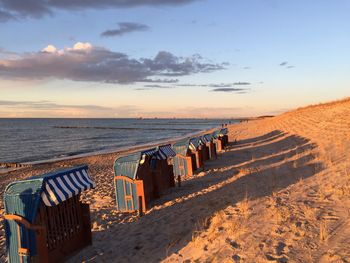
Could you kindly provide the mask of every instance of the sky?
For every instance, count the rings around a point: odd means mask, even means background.
[[[350,65],[350,2],[346,0],[183,0],[13,0],[0,0],[0,117],[91,117],[104,118],[153,117],[163,118],[174,117],[218,118],[243,117],[278,114],[301,106],[344,98],[350,95],[348,72]]]

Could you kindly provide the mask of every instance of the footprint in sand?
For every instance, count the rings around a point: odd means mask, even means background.
[[[226,239],[226,243],[228,243],[232,248],[236,249],[240,249],[241,247],[238,243],[233,240],[229,238]]]
[[[265,256],[267,260],[272,261],[283,263],[288,262],[289,259],[286,254],[290,251],[287,244],[281,241],[278,242],[274,241],[273,242],[269,241],[263,241],[259,246],[260,249],[263,250],[265,249],[269,251],[265,252]]]
[[[288,262],[289,259],[285,256],[283,256],[279,257],[272,254],[265,254],[266,259],[270,261],[274,261],[280,263],[284,263]]]
[[[241,262],[242,258],[238,255],[236,254],[232,256],[232,258],[234,261],[235,262]]]

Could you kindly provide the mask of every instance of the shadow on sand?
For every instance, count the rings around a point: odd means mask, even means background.
[[[115,224],[108,229],[94,234],[94,242],[106,242],[109,247],[103,247],[101,254],[93,257],[93,261],[107,260],[113,257],[119,262],[135,261],[152,262],[157,262],[165,258],[172,253],[176,253],[190,242],[198,222],[229,206],[233,206],[244,199],[247,193],[251,200],[270,195],[295,183],[302,178],[311,177],[323,169],[322,163],[317,162],[314,155],[310,151],[317,146],[307,139],[292,135],[288,135],[276,130],[266,135],[242,141],[234,145],[230,145],[227,151],[222,154],[218,160],[207,162],[207,175],[195,178],[184,183],[183,187],[173,189],[169,195],[164,196],[155,203],[156,207],[170,201],[166,207],[155,209],[134,223]],[[241,177],[236,176],[241,168],[259,168]],[[244,145],[253,144],[240,150],[239,145]],[[102,243],[96,243],[96,247],[101,247]],[[224,181],[231,178],[233,180],[226,183]],[[84,258],[92,258],[87,253]],[[211,189],[207,189],[211,186],[216,186]]]

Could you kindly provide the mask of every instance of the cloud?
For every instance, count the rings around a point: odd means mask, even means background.
[[[236,86],[248,85],[252,85],[251,84],[250,82],[236,82],[232,83],[228,83],[206,84],[178,84],[175,86],[186,87],[202,87],[219,88],[228,88]]]
[[[202,87],[207,87],[216,88],[231,87],[235,84],[231,83],[226,83],[228,84],[222,83],[218,83],[220,84],[201,84]]]
[[[177,6],[197,1],[199,0],[97,0],[99,1],[93,0],[0,0],[0,12],[5,16],[10,16],[9,19],[14,18],[24,18],[28,17],[35,18],[40,18],[47,15],[53,15],[58,9],[72,11],[91,9],[127,8],[145,6]]]
[[[10,20],[15,19],[15,16],[8,12],[4,11],[0,9],[0,23],[6,22]]]
[[[139,91],[150,90],[149,88],[148,88],[137,88],[133,90]]]
[[[175,86],[182,87],[200,87],[215,88],[208,91],[215,92],[233,92],[238,94],[242,94],[249,93],[247,92],[251,89],[243,88],[236,88],[236,86],[244,86],[251,85],[251,83],[249,82],[236,82],[232,83],[222,83],[212,84],[214,83],[208,84],[178,84]]]
[[[3,59],[8,59],[13,58],[13,59],[18,57],[17,53],[9,51],[0,47],[0,60]]]
[[[169,52],[161,51],[153,58],[142,58],[138,59],[130,58],[127,54],[119,52],[115,52],[102,47],[96,47],[88,43],[77,42],[72,48],[58,49],[54,45],[49,45],[40,51],[31,53],[17,54],[17,58],[7,59],[0,59],[0,78],[11,79],[33,80],[40,79],[66,79],[78,81],[117,83],[152,82],[152,78],[185,76],[200,73],[208,73],[225,69],[226,63],[217,63],[209,62],[197,54],[187,57],[178,57]]]
[[[108,37],[117,36],[121,36],[125,34],[137,31],[146,31],[150,29],[149,26],[145,25],[146,24],[127,22],[121,22],[123,23],[118,23],[119,27],[118,29],[107,30],[102,33],[101,32],[101,36]]]
[[[279,66],[285,66],[289,63],[286,61],[285,61],[281,63],[280,62]]]
[[[141,88],[136,88],[133,90],[140,91],[148,90],[161,89],[169,89],[176,88],[176,86],[167,86],[155,84],[147,84],[149,85],[145,85]]]
[[[16,101],[0,100],[0,117],[103,117],[128,117],[132,118],[139,117],[149,117],[170,118],[174,117],[181,118],[190,118],[194,117],[199,118],[224,118],[236,116],[241,116],[254,115],[260,111],[253,107],[192,107],[172,107],[164,109],[144,109],[134,105],[122,105],[115,107],[108,107],[96,105],[66,105],[57,103],[50,101]]]
[[[19,107],[27,108],[29,107],[33,109],[54,110],[66,108],[84,109],[93,110],[111,110],[112,108],[102,106],[92,105],[63,105],[55,103],[48,101],[14,101],[0,100],[0,106],[12,107],[16,108]]]
[[[238,93],[242,94],[247,92],[247,90],[246,89],[236,88],[217,88],[210,90],[213,92],[231,92]]]
[[[286,66],[285,68],[288,69],[294,68],[296,66],[290,65],[287,66],[287,64],[289,63],[286,61],[279,64],[281,66]]]
[[[200,87],[215,88],[208,91],[219,92],[234,92],[238,94],[244,94],[248,93],[251,89],[243,88],[237,88],[234,86],[240,86],[251,85],[251,83],[247,82],[236,82],[234,83],[229,83],[209,84],[186,84],[182,83],[169,86],[153,84],[149,85],[144,85],[143,88],[136,88],[135,90],[141,91],[146,90],[156,89],[158,88],[167,89],[179,87]]]
[[[171,53],[164,51],[160,51],[155,57],[154,59],[143,59],[142,63],[153,71],[159,73],[158,75],[168,76],[172,77],[177,76],[182,76],[189,75],[195,73],[207,73],[215,71],[224,69],[228,62],[224,62],[219,64],[208,62],[200,63],[203,61],[203,57],[198,54],[193,55],[189,57],[177,57]]]
[[[180,83],[182,84],[178,84],[175,86],[182,87],[200,87],[203,85],[199,84],[188,84],[184,83],[186,84]]]
[[[223,88],[238,86],[249,85],[252,83],[246,82],[236,82],[234,83],[228,83],[224,84],[226,83],[214,84],[203,85],[201,86],[216,88]]]
[[[234,83],[234,85],[251,85],[251,83],[247,82],[238,82]]]
[[[164,111],[160,110],[156,111],[146,111],[141,115],[144,117],[174,118],[172,117],[181,118],[228,118],[242,116],[253,115],[258,112],[255,108],[251,107],[197,107],[185,107],[175,108],[170,111]]]
[[[149,83],[177,83],[180,81],[177,79],[146,79],[140,82]]]
[[[137,116],[140,109],[136,106],[130,105],[124,105],[116,107],[108,107],[96,105],[75,105],[59,104],[54,102],[48,101],[16,101],[0,100],[0,107],[1,111],[0,116],[7,117],[52,117],[96,117]]]
[[[43,49],[42,48],[42,52],[53,53],[57,52],[57,51],[56,47],[52,45],[49,45]]]
[[[153,84],[155,85],[144,85],[145,88],[158,88],[165,89],[174,88],[174,86],[167,86],[159,85]]]

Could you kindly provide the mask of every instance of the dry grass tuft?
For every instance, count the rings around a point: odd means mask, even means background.
[[[288,111],[285,113],[292,113],[305,110],[308,109],[316,108],[320,108],[331,107],[335,105],[347,103],[350,101],[350,98],[348,97],[341,99],[330,102],[324,103],[313,104],[308,106],[297,108],[297,110]]]
[[[195,225],[195,229],[192,234],[192,242],[196,243],[199,239],[199,238],[203,232],[207,229],[209,224],[210,224],[210,218],[207,218],[197,221]]]
[[[166,246],[166,250],[165,252],[167,258],[169,255],[170,250],[180,241],[181,237],[181,236],[178,237],[173,239],[173,241],[169,243],[167,247]]]
[[[205,261],[205,262],[220,263],[229,263],[234,262],[232,258],[225,255],[224,246],[219,245],[218,247],[219,247],[217,251],[213,252]]]
[[[340,187],[339,192],[339,196],[342,197],[350,197],[350,187],[349,183],[346,184]]]
[[[328,233],[327,224],[326,220],[322,220],[320,224],[319,235],[320,239],[322,242],[326,241],[328,237]]]
[[[223,210],[216,212],[211,218],[209,221],[210,223],[207,232],[207,239],[209,242],[213,242],[220,233],[220,232],[223,227],[223,223],[225,222],[226,216]]]
[[[240,218],[234,217],[232,217],[226,221],[224,225],[223,225],[228,235],[228,236],[232,237],[238,234],[243,230],[242,225],[242,221],[238,219]]]
[[[298,183],[300,187],[304,186],[304,178],[301,176],[298,181]]]
[[[346,163],[344,166],[344,173],[346,178],[350,179],[350,169],[348,165]]]
[[[278,187],[278,183],[279,179],[278,181],[278,176],[274,170],[272,173],[271,184],[272,190],[275,191]]]
[[[249,217],[250,212],[249,211],[249,200],[247,191],[246,191],[244,199],[239,203],[238,202],[237,206],[240,212],[240,214],[244,219],[248,219]]]
[[[297,169],[299,166],[298,161],[296,160],[294,160],[292,165],[294,169]]]
[[[251,157],[251,163],[254,163],[256,160],[256,158],[254,154],[252,152]]]

